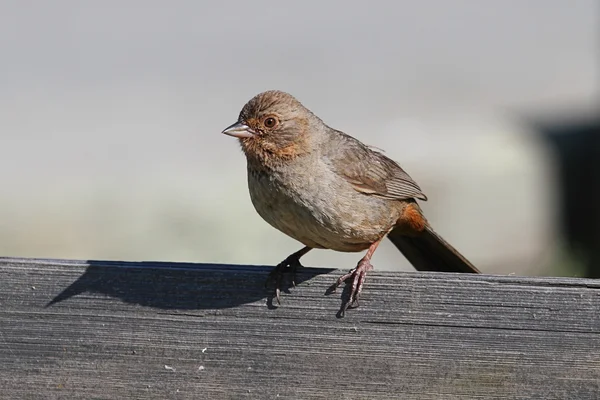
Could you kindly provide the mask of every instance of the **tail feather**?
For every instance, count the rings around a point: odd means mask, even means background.
[[[406,236],[398,229],[392,230],[387,236],[417,270],[422,271],[456,272],[469,273],[480,273],[480,271],[455,249],[434,231],[431,227],[427,226],[423,232],[418,236]]]

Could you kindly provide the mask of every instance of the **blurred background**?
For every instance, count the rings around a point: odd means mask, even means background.
[[[423,206],[433,227],[486,273],[528,275],[598,276],[592,267],[600,265],[600,149],[599,128],[600,64],[600,2],[592,0],[553,0],[349,1],[253,2],[153,1],[3,0],[0,7],[0,256],[49,257],[85,259],[157,260],[274,265],[302,246],[269,226],[254,211],[247,192],[245,159],[236,140],[219,132],[235,121],[243,104],[258,92],[275,88],[292,93],[331,126],[381,149],[403,166],[430,198]],[[304,265],[352,269],[360,256],[321,250],[306,255]],[[411,270],[409,263],[387,241],[373,257],[375,268]]]

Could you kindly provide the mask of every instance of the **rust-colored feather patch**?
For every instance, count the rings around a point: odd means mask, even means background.
[[[416,203],[410,203],[405,206],[403,213],[398,222],[401,225],[405,226],[409,230],[415,232],[420,232],[424,230],[427,224],[427,222],[422,213],[419,207]]]
[[[282,147],[274,141],[265,139],[261,137],[254,137],[241,140],[242,148],[248,159],[257,169],[272,168],[285,162],[292,160],[301,155],[307,152],[307,147],[305,142],[305,138],[301,136],[297,140]]]

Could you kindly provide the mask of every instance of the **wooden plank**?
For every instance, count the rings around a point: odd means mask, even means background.
[[[306,268],[300,275],[301,283],[284,296],[281,308],[267,299],[263,284],[269,267],[156,263],[88,262],[0,258],[0,399],[205,399],[269,398],[468,399],[600,399],[600,282],[595,280],[422,273],[372,273],[368,278],[360,308],[347,312],[344,319],[337,318],[341,293],[325,297],[324,292],[341,271]]]

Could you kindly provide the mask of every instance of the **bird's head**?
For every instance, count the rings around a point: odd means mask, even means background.
[[[254,158],[263,163],[294,158],[309,151],[308,138],[310,134],[310,121],[317,118],[296,99],[288,93],[273,90],[260,93],[247,102],[240,112],[237,122],[226,128],[222,133],[239,138],[243,150],[249,158]]]

